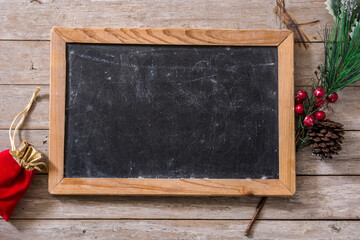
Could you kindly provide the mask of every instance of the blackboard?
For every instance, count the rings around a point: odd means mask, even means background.
[[[278,138],[277,51],[276,47],[213,46],[176,46],[130,45],[106,45],[70,43],[67,47],[67,80],[65,150],[65,177],[108,178],[194,178],[279,179],[278,151]]]
[[[154,29],[65,28],[53,28],[51,40],[50,138],[49,192],[55,194],[206,195],[292,195],[295,191],[295,166],[293,96],[293,35],[288,31],[246,30]]]

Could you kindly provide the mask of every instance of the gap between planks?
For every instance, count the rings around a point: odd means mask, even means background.
[[[133,217],[135,218],[17,218],[9,222],[22,221],[140,221],[162,221],[166,220],[167,221],[220,221],[218,222],[225,221],[248,221],[252,219],[248,219],[244,218],[245,219],[221,219],[203,218],[205,219],[199,218],[175,218],[177,219],[171,218],[139,218]],[[279,222],[283,221],[288,222],[317,222],[315,221],[330,222],[336,221],[339,222],[360,222],[360,219],[335,219],[337,218],[331,219],[285,219],[287,218],[281,219],[271,219],[269,218],[265,219],[257,218],[255,222],[262,221],[275,221]],[[0,222],[6,222],[6,221],[0,218]]]

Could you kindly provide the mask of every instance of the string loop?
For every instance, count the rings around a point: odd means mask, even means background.
[[[10,153],[20,166],[27,170],[37,170],[42,173],[46,173],[48,170],[47,164],[43,160],[43,155],[32,146],[32,145],[25,141],[22,141],[19,147],[16,149],[15,143],[16,133],[19,128],[23,123],[37,96],[37,94],[40,90],[40,88],[36,88],[35,92],[34,92],[30,101],[26,107],[15,117],[9,129],[9,136],[11,147]],[[12,130],[17,120],[22,114],[22,116],[19,122],[16,126],[12,134]]]
[[[39,89],[41,88],[37,87],[29,103],[14,119],[9,129],[9,137],[11,145],[11,150],[14,151],[16,150],[15,143],[15,141],[16,133],[18,129],[23,123],[31,107],[37,96],[37,93],[41,90]],[[16,121],[21,115],[23,115],[21,119],[15,128],[13,135],[12,134],[12,129]]]

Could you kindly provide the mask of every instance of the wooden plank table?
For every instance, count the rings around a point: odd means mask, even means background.
[[[284,27],[273,12],[275,1],[201,0],[156,0],[150,1],[128,0],[84,0],[80,1],[62,0],[0,0],[0,149],[10,148],[7,130],[14,116],[24,107],[36,86],[42,87],[39,97],[21,132],[21,139],[26,139],[47,155],[48,151],[49,61],[49,44],[50,30],[53,26],[102,27],[157,27],[190,28],[255,29],[279,29]],[[0,239],[192,239],[241,239],[247,224],[260,198],[254,197],[231,198],[211,197],[169,197],[51,196],[47,191],[47,175],[38,174],[34,179],[29,191],[19,203],[10,223],[0,220]],[[338,103],[332,105],[334,112],[328,114],[330,119],[344,123],[346,132],[342,153],[334,159],[321,161],[312,156],[308,148],[297,153],[297,192],[293,198],[269,198],[249,238],[260,239],[360,239],[360,88],[358,83],[340,92]],[[300,24],[320,20],[316,23],[301,25],[302,29],[310,40],[309,48],[295,46],[295,79],[297,88],[308,85],[315,69],[323,57],[323,47],[320,34],[326,25],[331,24],[332,19],[325,8],[323,0],[312,1],[308,0],[300,1],[286,1],[286,8]]]

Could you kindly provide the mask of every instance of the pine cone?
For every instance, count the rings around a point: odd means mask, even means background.
[[[313,154],[321,157],[321,159],[332,158],[332,155],[337,154],[342,150],[341,143],[343,142],[344,136],[343,138],[344,132],[343,125],[339,123],[329,120],[325,120],[323,121],[319,121],[314,124],[314,126],[308,128],[307,134]]]

